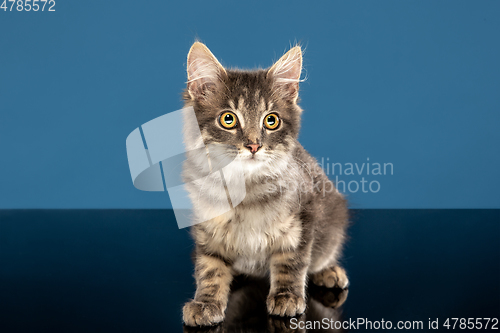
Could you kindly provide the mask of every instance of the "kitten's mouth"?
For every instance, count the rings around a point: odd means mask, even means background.
[[[244,150],[240,150],[238,156],[240,160],[240,161],[245,162],[250,164],[254,164],[263,163],[267,161],[268,157],[264,150],[265,149],[262,149],[255,153],[251,153],[247,150],[246,149]]]
[[[262,160],[261,156],[257,156],[256,154],[250,154],[252,155],[248,155],[242,156],[242,160],[245,161],[252,163],[262,162]]]

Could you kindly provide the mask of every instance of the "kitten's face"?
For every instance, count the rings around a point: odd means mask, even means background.
[[[284,158],[293,147],[298,135],[301,109],[297,105],[298,85],[301,68],[301,50],[297,47],[292,49],[268,70],[242,71],[224,69],[207,48],[202,43],[195,43],[188,56],[188,88],[184,95],[187,105],[193,105],[205,144],[219,144],[228,145],[237,151],[237,157],[246,164],[257,167]]]

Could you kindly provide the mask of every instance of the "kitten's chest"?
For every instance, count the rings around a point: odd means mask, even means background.
[[[213,225],[207,226],[209,234],[211,234],[210,241],[214,247],[220,249],[227,256],[234,260],[234,268],[241,272],[256,272],[266,270],[268,266],[268,262],[270,255],[274,252],[282,250],[290,250],[298,246],[300,242],[301,230],[300,223],[292,216],[278,216],[276,212],[264,212],[260,209],[234,209],[232,212],[221,217]]]

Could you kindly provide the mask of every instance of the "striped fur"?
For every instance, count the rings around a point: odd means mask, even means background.
[[[197,290],[194,299],[185,305],[183,313],[185,323],[190,326],[215,324],[223,320],[232,277],[239,274],[269,276],[271,285],[267,302],[268,313],[288,317],[305,311],[305,291],[308,275],[318,285],[346,287],[348,282],[345,272],[337,263],[344,242],[348,216],[345,199],[335,189],[316,162],[297,141],[302,110],[297,104],[302,58],[300,47],[294,47],[268,70],[243,71],[223,68],[207,47],[197,41],[192,47],[188,57],[188,86],[184,94],[185,104],[194,108],[204,143],[219,147],[218,156],[234,154],[243,167],[246,193],[242,202],[230,211],[207,221],[207,217],[226,202],[226,193],[220,189],[220,179],[217,172],[201,180],[201,176],[207,176],[207,166],[202,166],[196,156],[192,156],[184,166],[184,176],[194,207],[194,223],[206,221],[192,226],[192,234],[196,244],[195,263],[195,275]],[[219,114],[231,110],[238,118],[238,125],[233,129],[225,129],[218,122]],[[228,189],[242,181],[237,171],[227,167],[224,171],[224,180]],[[269,112],[279,115],[280,125],[276,130],[268,130],[262,124]],[[197,146],[196,139],[190,136],[189,125],[185,124],[185,142],[188,148]],[[254,155],[244,146],[250,143],[262,145]]]

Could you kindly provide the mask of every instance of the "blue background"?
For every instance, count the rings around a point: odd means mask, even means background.
[[[306,80],[301,87],[302,106],[305,110],[300,141],[317,158],[342,163],[380,162],[394,164],[394,175],[364,176],[368,181],[377,180],[382,186],[378,193],[355,193],[348,196],[354,208],[500,208],[500,158],[498,154],[500,93],[499,1],[445,1],[273,2],[247,3],[225,2],[107,1],[57,1],[55,12],[0,12],[0,208],[168,208],[167,194],[142,192],[133,188],[128,167],[125,146],[126,136],[141,124],[182,106],[180,94],[185,85],[186,54],[196,37],[205,43],[224,65],[249,68],[271,66],[296,40],[306,47],[304,62]],[[355,176],[344,180],[359,180],[362,176]]]

